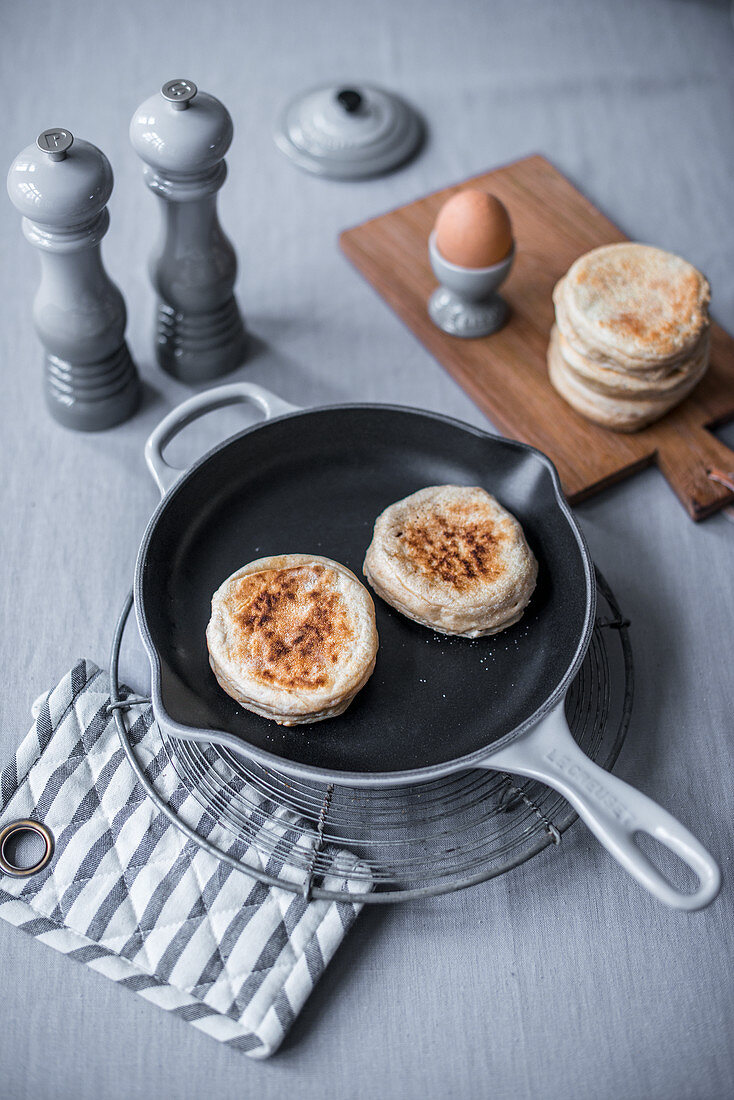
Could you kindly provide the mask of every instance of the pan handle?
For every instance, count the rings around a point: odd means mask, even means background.
[[[204,391],[189,398],[174,408],[157,426],[148,439],[145,446],[145,458],[149,469],[163,496],[185,471],[172,466],[163,458],[163,451],[168,444],[184,427],[211,411],[241,402],[255,405],[261,410],[266,420],[289,413],[299,411],[299,407],[285,401],[259,385],[247,382],[235,382]]]
[[[650,798],[592,762],[579,748],[569,730],[562,701],[537,726],[488,758],[486,766],[537,779],[558,791],[568,800],[598,839],[622,866],[644,887],[658,899],[672,907],[685,910],[699,909],[709,904],[719,892],[721,878],[719,868],[711,856],[684,826]],[[700,880],[695,892],[686,893],[673,886],[658,870],[636,844],[635,835],[646,833],[667,847],[690,867]]]

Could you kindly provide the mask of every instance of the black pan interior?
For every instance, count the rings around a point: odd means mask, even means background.
[[[237,436],[205,459],[172,491],[148,530],[139,561],[136,599],[161,663],[161,689],[164,709],[177,724],[233,733],[244,745],[291,762],[333,772],[369,773],[403,771],[443,764],[486,748],[530,719],[564,680],[584,635],[589,595],[584,550],[557,500],[549,467],[535,452],[440,417],[402,409],[356,406],[317,410],[265,424]],[[390,503],[424,486],[451,483],[485,486],[520,519],[540,567],[537,589],[521,623],[496,636],[475,640],[445,637],[410,622],[375,596],[380,648],[372,679],[343,716],[314,725],[285,728],[243,710],[220,689],[209,667],[205,639],[211,596],[225,578],[244,563],[261,556],[295,552],[323,554],[344,563],[359,576],[376,515]]]

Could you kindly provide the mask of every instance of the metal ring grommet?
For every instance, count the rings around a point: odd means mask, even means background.
[[[5,826],[0,832],[0,872],[17,877],[27,877],[36,874],[46,866],[52,857],[54,849],[54,839],[52,834],[46,826],[34,820],[26,819],[13,822]],[[45,845],[45,850],[40,860],[30,867],[21,867],[11,863],[6,854],[6,848],[10,840],[14,837],[29,832],[40,836]]]

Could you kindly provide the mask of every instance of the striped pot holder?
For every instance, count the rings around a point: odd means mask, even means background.
[[[316,901],[258,882],[212,856],[178,830],[146,795],[124,756],[110,712],[108,677],[90,661],[80,660],[53,690],[33,704],[34,725],[0,778],[0,829],[17,819],[34,819],[51,829],[55,842],[53,857],[45,868],[27,879],[0,873],[0,916],[50,946],[101,973],[223,1043],[256,1058],[266,1058],[276,1051],[319,977],[358,914],[365,883],[349,879],[359,861],[348,852],[335,850],[324,887],[345,893],[345,902]],[[299,827],[299,818],[284,808],[262,814],[260,829],[278,828],[279,854],[272,856],[272,843],[262,852],[224,831],[180,783],[147,703],[128,710],[132,744],[148,777],[187,823],[226,851],[277,876],[288,875],[288,848],[311,843]]]

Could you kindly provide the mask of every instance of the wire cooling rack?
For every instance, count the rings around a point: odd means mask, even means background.
[[[175,806],[146,774],[136,755],[124,717],[125,703],[120,697],[118,670],[121,641],[133,601],[130,594],[119,620],[111,655],[112,706],[122,745],[141,783],[159,808],[193,840],[225,862],[260,881],[315,898],[338,900],[343,896],[324,886],[337,849],[346,849],[360,857],[349,876],[371,890],[363,895],[366,903],[385,903],[450,892],[500,875],[561,840],[561,835],[577,816],[561,795],[537,782],[493,771],[471,770],[415,786],[374,790],[310,782],[273,770],[224,747],[183,740],[160,734],[162,743],[182,786],[218,826],[218,844],[184,820]],[[632,706],[633,670],[628,625],[610,588],[597,570],[597,620],[587,656],[566,698],[567,717],[574,737],[585,752],[604,768],[612,768],[626,735]]]

